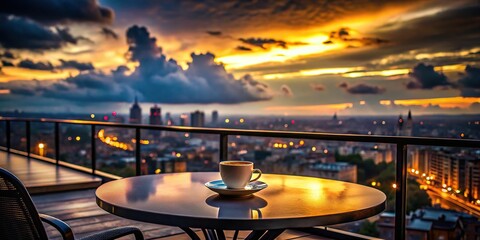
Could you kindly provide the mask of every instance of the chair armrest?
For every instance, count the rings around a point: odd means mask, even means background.
[[[46,223],[54,227],[59,231],[61,235],[64,240],[74,240],[74,237],[73,232],[69,225],[59,219],[56,218],[45,214],[39,214],[41,220]]]
[[[115,239],[132,234],[134,234],[136,240],[144,240],[144,237],[140,229],[135,227],[127,226],[125,227],[120,227],[107,230],[91,235],[81,238],[81,240],[111,240]]]

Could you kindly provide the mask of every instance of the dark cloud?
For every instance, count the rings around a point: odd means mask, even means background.
[[[128,68],[120,66],[110,74],[92,71],[68,78],[64,81],[48,82],[41,81],[38,86],[34,87],[36,94],[43,97],[85,102],[129,102],[137,94],[143,101],[165,103],[224,103],[228,104],[253,101],[267,100],[272,98],[272,92],[267,85],[257,81],[248,74],[238,79],[225,70],[224,66],[215,62],[215,57],[212,53],[200,54],[191,54],[192,61],[188,64],[188,68],[184,70],[172,59],[167,59],[161,48],[156,45],[156,39],[152,37],[145,27],[133,26],[127,30],[128,56],[130,60],[136,61],[140,64],[131,75],[127,75]],[[15,92],[20,95],[23,89],[28,90],[33,87],[14,86]]]
[[[313,83],[310,85],[313,90],[317,91],[321,91],[325,90],[325,86],[321,84]]]
[[[464,78],[459,79],[459,84],[463,87],[467,88],[471,88],[480,89],[480,68],[475,67],[468,65],[467,64],[465,71],[466,76],[462,77]]]
[[[19,62],[17,66],[23,68],[31,69],[36,70],[46,70],[50,71],[54,70],[55,67],[49,62],[35,62],[29,59],[27,59]]]
[[[11,62],[6,60],[1,60],[2,66],[7,67],[12,67],[15,65]]]
[[[82,22],[113,23],[114,14],[112,10],[98,5],[97,0],[44,0],[40,1],[34,0],[15,0],[13,1],[0,1],[0,13],[9,14],[31,18],[37,21],[47,23]]]
[[[222,32],[220,31],[207,31],[206,33],[212,36],[221,36],[222,34]]]
[[[106,27],[102,27],[101,32],[106,38],[118,39],[119,37],[117,33],[111,29]]]
[[[270,38],[240,38],[239,41],[246,44],[264,49],[266,49],[270,46],[276,46],[284,48],[287,48],[287,42],[281,40],[277,40]]]
[[[189,32],[193,29],[199,29],[228,30],[231,34],[238,35],[247,32],[257,32],[275,29],[292,29],[318,27],[357,14],[370,14],[394,5],[405,4],[412,1],[399,0],[385,1],[359,0],[360,1],[340,0],[335,1],[325,0],[299,1],[281,0],[247,1],[242,0],[224,1],[212,0],[198,1],[194,0],[176,1],[157,1],[153,0],[131,1],[103,0],[102,3],[115,9],[116,15],[124,17],[123,24],[131,24],[131,20],[143,15],[151,25],[162,23],[158,30],[166,34],[185,32]],[[122,21],[118,18],[117,22]]]
[[[116,75],[120,76],[124,76],[126,73],[126,72],[130,70],[127,66],[123,65],[120,66],[119,66],[114,70],[112,70],[112,74],[115,76]]]
[[[136,61],[145,60],[150,60],[157,57],[158,55],[162,55],[162,49],[156,46],[156,38],[151,37],[146,27],[139,27],[135,25],[129,28],[126,33],[127,41],[129,48],[128,52],[130,60]]]
[[[61,63],[62,64],[58,67],[61,68],[73,68],[79,70],[79,71],[92,70],[94,69],[94,65],[93,67],[92,63],[86,63],[80,62],[73,60],[67,60],[59,59],[59,60]]]
[[[344,27],[337,30],[339,31],[334,31],[330,32],[329,36],[329,40],[328,40],[322,43],[325,44],[331,44],[335,42],[336,41],[347,42],[351,44],[357,44],[363,46],[377,45],[389,43],[391,41],[387,40],[378,38],[364,37],[353,37],[350,33],[351,29],[349,28]],[[349,47],[354,48],[359,46],[349,45]]]
[[[343,82],[339,84],[338,87],[341,88],[347,88],[348,86],[349,85],[345,82]]]
[[[289,97],[293,97],[293,93],[291,89],[288,85],[284,84],[282,85],[281,85],[280,89],[283,95],[284,96]]]
[[[11,59],[16,59],[15,55],[11,52],[9,51],[5,51],[5,52],[0,54],[0,58]]]
[[[69,43],[72,44],[76,44],[80,38],[71,35],[68,28],[58,28],[52,29],[41,25],[28,19],[18,17],[2,15],[0,13],[0,45],[4,48],[38,50],[57,49]]]
[[[234,49],[241,51],[252,51],[252,49],[244,46],[238,46]]]
[[[433,65],[427,65],[423,63],[418,63],[409,74],[414,80],[407,83],[406,87],[409,89],[432,89],[438,87],[447,87],[452,85],[448,80],[446,76],[442,73],[435,72]]]
[[[346,83],[344,82],[339,85],[340,88],[344,88],[348,93],[353,94],[379,94],[384,93],[386,89],[382,87],[378,86],[370,85],[363,83],[358,84],[356,85],[350,86]]]
[[[480,97],[480,68],[472,67],[474,66],[467,65],[466,69],[465,70],[465,76],[461,78],[458,82],[460,86],[461,91],[461,95],[465,97]]]

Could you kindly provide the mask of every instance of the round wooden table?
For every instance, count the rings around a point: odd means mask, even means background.
[[[236,230],[235,238],[239,230],[253,230],[248,239],[273,239],[283,232],[286,228],[301,228],[336,224],[354,221],[370,217],[380,213],[385,209],[386,198],[385,194],[374,188],[346,182],[319,178],[287,175],[263,174],[260,180],[268,184],[267,188],[247,198],[228,198],[222,197],[205,187],[204,183],[221,178],[218,173],[196,172],[138,176],[109,182],[102,185],[96,190],[97,204],[103,209],[115,215],[134,220],[181,227],[193,239],[200,239],[190,228],[201,228],[207,239],[225,239],[223,230]]]

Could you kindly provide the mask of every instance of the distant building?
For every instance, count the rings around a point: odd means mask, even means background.
[[[160,109],[156,104],[154,106],[150,108],[149,124],[152,125],[162,125],[161,111],[161,107]]]
[[[187,114],[181,114],[180,117],[180,126],[187,126],[188,116]]]
[[[139,106],[137,97],[135,97],[135,101],[131,108],[130,109],[130,116],[129,123],[134,124],[141,124],[142,122],[142,115],[140,106]]]
[[[211,121],[212,125],[214,125],[218,124],[218,121],[219,115],[217,110],[214,110],[212,113],[212,117]]]
[[[306,175],[318,177],[338,180],[350,182],[357,182],[357,166],[343,162],[336,162],[334,163],[319,163],[311,165],[309,169],[304,171],[301,175]]]
[[[478,157],[466,154],[462,152],[453,153],[442,150],[429,150],[431,151],[424,156],[428,157],[428,175],[433,179],[431,180],[437,187],[450,188],[454,191],[463,192],[464,197],[466,197],[468,201],[476,201],[480,199],[480,160]]]
[[[413,121],[411,113],[411,112],[409,109],[407,120],[405,121],[402,117],[402,115],[399,116],[395,130],[397,132],[395,132],[397,136],[412,136],[413,128]]]
[[[205,117],[204,112],[198,111],[198,110],[196,111],[191,113],[190,116],[190,125],[193,127],[201,127],[205,126]]]
[[[173,125],[174,125],[173,119],[172,118],[170,112],[167,112],[165,117],[166,125],[170,126]]]
[[[480,223],[476,217],[468,214],[445,209],[428,207],[428,208],[419,209],[406,217],[406,240],[414,240],[465,239],[480,239],[480,234],[475,230],[480,227]],[[380,234],[380,238],[385,239],[394,239],[395,223],[395,214],[386,212],[381,214],[379,219],[377,222],[377,227]]]
[[[407,120],[405,124],[404,129],[403,135],[406,136],[412,136],[413,130],[413,121],[412,117],[411,110],[409,110]]]
[[[413,151],[413,152],[411,156],[410,166],[409,167],[419,171],[421,173],[428,173],[429,171],[429,159],[431,159],[431,151],[430,149],[422,148],[418,148]]]
[[[464,195],[464,196],[468,198],[469,201],[478,200],[480,199],[480,159],[475,159],[469,160],[466,166],[465,175],[465,183],[466,189]]]
[[[395,129],[395,135],[400,136],[402,135],[403,131],[404,119],[403,121],[402,115],[399,115]]]
[[[333,121],[337,121],[338,120],[337,113],[335,112],[332,118]]]

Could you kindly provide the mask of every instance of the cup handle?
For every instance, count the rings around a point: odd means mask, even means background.
[[[260,169],[253,169],[252,173],[258,173],[259,175],[255,178],[249,181],[252,182],[257,180],[261,177],[262,173]]]

